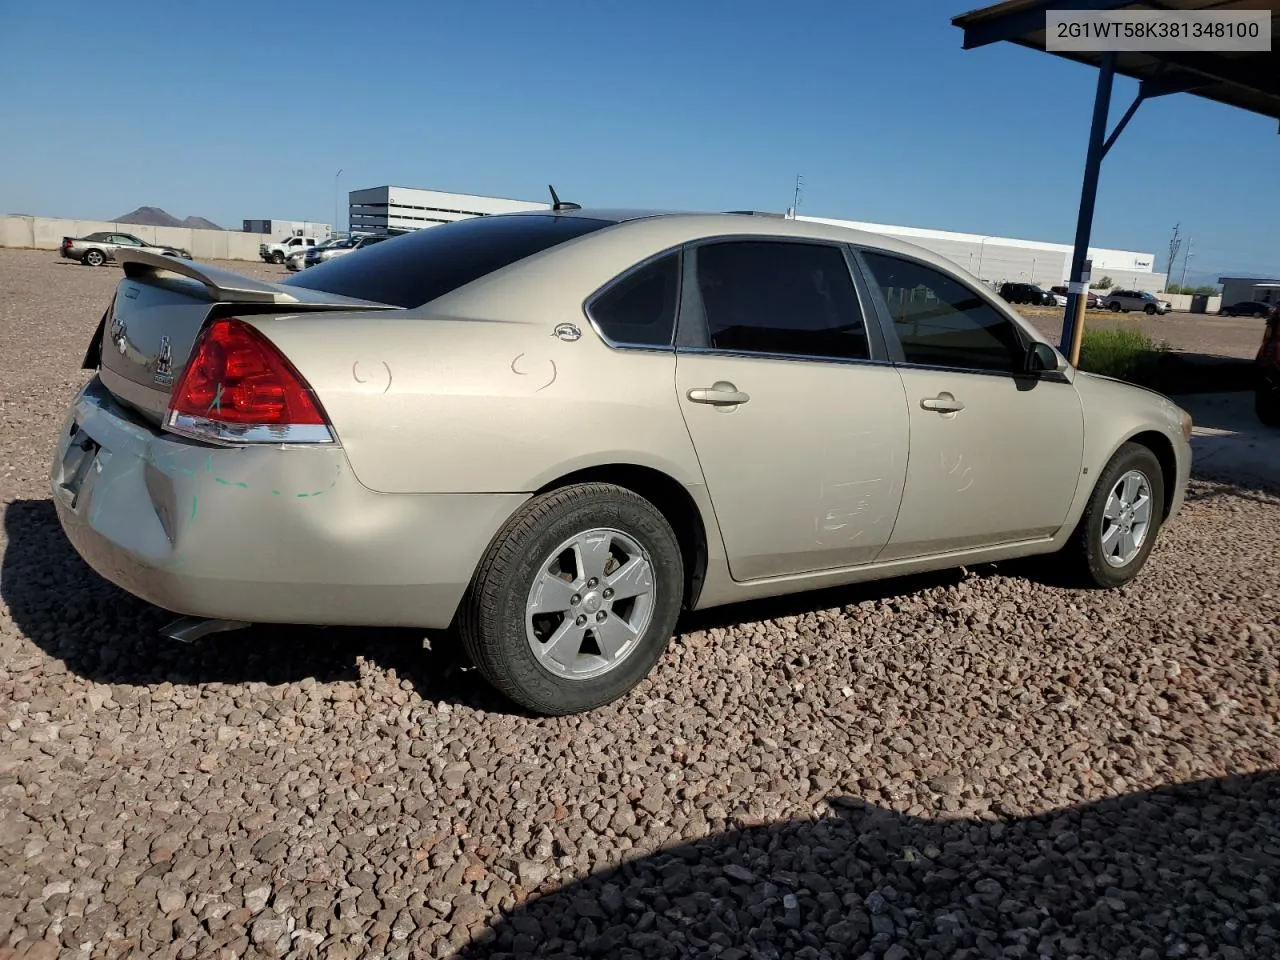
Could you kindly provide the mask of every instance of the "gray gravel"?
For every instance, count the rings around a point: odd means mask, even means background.
[[[76,367],[118,272],[59,264],[53,253],[0,250],[0,501],[4,502],[0,628],[0,957],[423,957],[464,956],[1028,958],[1274,957],[1280,954],[1280,677],[1275,644],[1280,630],[1280,496],[1197,480],[1184,514],[1164,535],[1143,578],[1119,592],[1073,592],[1040,581],[1033,567],[966,571],[724,610],[692,618],[651,678],[624,701],[585,717],[536,721],[508,711],[441,640],[410,632],[260,628],[183,647],[155,636],[166,617],[93,576],[64,542],[44,489],[48,453],[68,398],[84,377]],[[281,268],[240,264],[263,277]]]

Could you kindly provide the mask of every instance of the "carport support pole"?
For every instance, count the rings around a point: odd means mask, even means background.
[[[1082,277],[1089,244],[1101,163],[1103,158],[1106,132],[1115,71],[1115,54],[1109,50],[1103,54],[1097,79],[1094,105],[1069,279],[1068,300],[1064,315],[1064,323],[1060,348],[1074,367],[1079,361],[1079,346],[1083,331],[1084,306],[1087,302],[1087,294]]]

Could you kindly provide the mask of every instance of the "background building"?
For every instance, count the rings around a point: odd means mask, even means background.
[[[1270,278],[1218,277],[1218,283],[1222,285],[1222,305],[1229,306],[1244,301],[1256,300],[1268,303],[1280,303],[1280,279]]]
[[[1027,240],[815,217],[797,216],[798,220],[836,225],[889,236],[913,243],[951,260],[981,279],[995,285],[1005,281],[1020,281],[1036,283],[1046,287],[1067,283],[1073,247],[1069,244]],[[1134,288],[1154,293],[1162,292],[1168,275],[1154,272],[1155,254],[1091,247],[1088,254],[1092,260],[1092,280],[1096,282],[1106,276],[1119,288]]]
[[[549,209],[550,203],[461,194],[394,186],[382,186],[349,192],[349,228],[351,233],[373,233],[400,230],[414,230],[478,216],[534,210]]]
[[[1065,244],[816,217],[798,216],[798,220],[837,225],[903,239],[950,259],[992,286],[1005,281],[1035,282],[1047,288],[1068,281],[1072,247]],[[414,230],[478,216],[551,208],[549,203],[460,194],[396,186],[383,186],[353,191],[349,195],[349,220],[351,233]],[[1093,247],[1088,251],[1093,261],[1092,277],[1095,282],[1108,276],[1115,287],[1161,292],[1166,284],[1166,274],[1154,272],[1155,254]],[[769,216],[783,215],[755,211],[734,211]]]

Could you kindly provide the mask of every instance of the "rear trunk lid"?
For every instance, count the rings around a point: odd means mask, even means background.
[[[97,368],[103,384],[114,397],[154,424],[161,425],[174,387],[181,377],[200,331],[215,316],[304,313],[322,310],[394,310],[394,306],[250,278],[224,269],[133,248],[116,254],[125,273],[83,359],[85,368]]]

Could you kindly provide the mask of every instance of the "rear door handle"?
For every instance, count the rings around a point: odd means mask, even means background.
[[[749,395],[743,392],[738,391],[734,384],[722,381],[715,383],[711,388],[694,388],[689,390],[687,394],[688,399],[693,402],[724,406],[741,404],[749,401]]]
[[[964,409],[964,404],[952,395],[944,392],[935,397],[921,400],[921,407],[926,410],[948,413],[956,412]]]

